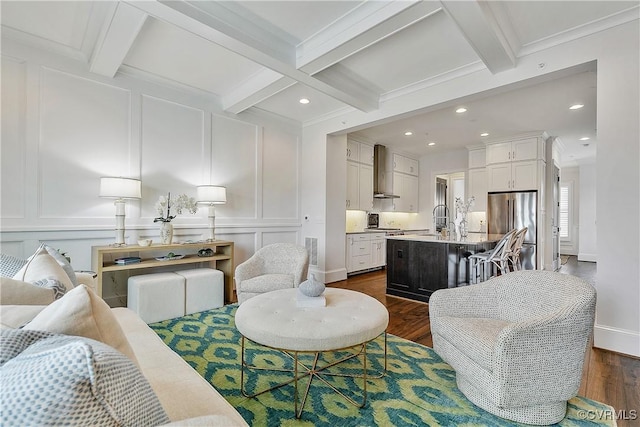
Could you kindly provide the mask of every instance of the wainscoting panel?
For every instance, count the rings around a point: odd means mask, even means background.
[[[263,187],[263,219],[295,219],[299,217],[298,185],[299,145],[298,137],[277,129],[265,128],[263,134],[263,178],[262,183]]]
[[[130,91],[66,73],[43,67],[41,71],[40,94],[40,122],[38,148],[39,194],[39,218],[82,218],[113,215],[112,203],[98,203],[99,176],[128,176],[130,172]]]
[[[262,233],[262,247],[275,243],[290,243],[299,244],[298,237],[300,232],[296,231],[266,231]]]
[[[2,89],[0,92],[1,96],[1,118],[0,171],[0,191],[2,195],[2,203],[0,203],[0,215],[3,219],[12,218],[25,218],[26,174],[27,170],[26,163],[25,123],[26,107],[26,62],[2,55],[1,67]]]
[[[259,218],[257,211],[258,187],[257,176],[259,176],[258,150],[259,146],[258,135],[259,128],[255,125],[215,114],[212,117],[212,135],[211,184],[218,185],[223,185],[227,187],[227,204],[216,206],[216,218],[253,219]]]
[[[203,154],[205,150],[204,131],[204,114],[202,110],[162,99],[144,95],[142,99],[141,152],[141,165],[142,189],[141,216],[143,221],[150,221],[159,216],[154,206],[160,195],[166,196],[169,191],[175,196],[183,193],[192,197],[196,196],[196,186],[201,184],[203,171],[209,165]],[[189,217],[188,212],[184,212],[182,217]]]

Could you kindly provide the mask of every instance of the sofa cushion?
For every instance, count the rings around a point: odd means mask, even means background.
[[[438,333],[446,340],[489,372],[493,372],[493,359],[496,341],[499,334],[510,322],[496,319],[482,318],[472,318],[454,317],[442,316],[438,321]]]
[[[68,275],[53,257],[49,254],[45,248],[41,246],[20,270],[12,278],[28,282],[32,282],[46,278],[50,278],[55,279],[64,284],[69,292],[74,286]]]
[[[65,296],[46,307],[31,321],[23,328],[29,330],[42,330],[50,332],[91,338],[111,346],[128,356],[132,361],[137,362],[134,354],[122,330],[115,319],[109,306],[99,297],[85,285],[81,285],[68,292]]]
[[[18,330],[2,331],[1,356],[4,362],[0,368],[0,398],[2,402],[2,425],[9,426],[15,425],[120,426],[154,426],[170,422],[161,405],[148,383],[132,361],[114,349],[102,343],[84,338],[50,334],[40,331]]]
[[[285,288],[294,288],[294,276],[290,274],[265,274],[242,281],[239,285],[241,292],[247,292],[262,293]]]
[[[7,277],[13,277],[27,262],[27,260],[4,254],[0,254],[0,276]]]
[[[40,287],[33,284],[18,280],[5,277],[0,277],[0,304],[5,305],[46,305],[52,303],[55,299],[55,293],[53,289],[44,287]]]

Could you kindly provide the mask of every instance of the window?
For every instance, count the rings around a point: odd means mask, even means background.
[[[559,214],[559,218],[560,236],[561,240],[571,240],[571,229],[572,223],[571,219],[572,197],[572,188],[571,183],[563,183],[560,187]]]

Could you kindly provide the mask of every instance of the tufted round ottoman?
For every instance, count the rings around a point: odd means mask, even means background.
[[[293,288],[269,292],[254,297],[244,302],[236,311],[235,320],[236,327],[242,335],[242,359],[241,384],[243,396],[253,397],[294,381],[295,391],[295,409],[296,417],[300,418],[309,389],[307,388],[298,412],[297,380],[306,374],[324,381],[319,375],[326,367],[317,367],[317,354],[313,366],[308,367],[300,364],[307,371],[302,375],[298,375],[298,352],[318,353],[362,346],[360,351],[342,359],[346,360],[362,355],[363,371],[362,375],[357,377],[363,379],[363,396],[362,403],[357,403],[341,392],[333,389],[355,405],[361,407],[366,403],[366,343],[380,336],[387,329],[389,317],[386,307],[374,298],[359,292],[334,288],[327,288],[324,293],[326,300],[326,307],[297,307],[296,303],[298,288]],[[246,394],[244,390],[244,368],[265,369],[247,365],[245,361],[245,338],[262,345],[292,353],[294,360],[294,378],[282,384],[252,395]],[[385,364],[386,362],[386,339],[385,341]]]

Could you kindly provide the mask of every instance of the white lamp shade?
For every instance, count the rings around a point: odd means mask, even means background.
[[[141,181],[136,179],[117,177],[102,177],[100,180],[100,191],[99,196],[105,198],[128,199],[141,199]]]
[[[221,186],[207,185],[197,186],[197,199],[198,203],[221,204],[225,204],[227,200],[226,197],[226,187]]]

